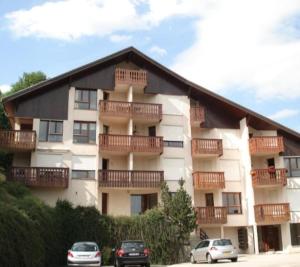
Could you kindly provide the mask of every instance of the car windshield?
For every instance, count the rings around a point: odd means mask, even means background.
[[[85,243],[76,243],[78,244],[74,244],[71,250],[73,251],[82,252],[87,252],[98,251],[98,249],[97,245],[93,244]]]
[[[213,246],[223,246],[232,245],[231,240],[227,239],[223,239],[219,240],[215,240],[213,243]]]
[[[123,242],[121,246],[122,249],[127,249],[131,248],[142,249],[144,248],[144,243],[142,242]]]

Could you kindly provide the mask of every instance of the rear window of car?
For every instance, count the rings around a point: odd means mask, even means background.
[[[213,242],[213,246],[223,246],[232,245],[231,240],[227,239],[224,239],[220,240],[216,240]]]
[[[87,252],[98,251],[98,249],[97,245],[93,244],[82,243],[80,244],[74,244],[71,250],[74,251],[83,252]]]
[[[121,248],[124,249],[134,248],[139,249],[143,249],[145,247],[143,242],[122,242]]]

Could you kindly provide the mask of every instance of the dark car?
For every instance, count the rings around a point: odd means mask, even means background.
[[[140,266],[150,267],[150,263],[149,258],[150,251],[147,247],[146,249],[144,242],[139,240],[130,240],[126,241],[122,241],[120,246],[119,247],[115,249],[115,260],[114,265],[117,267],[122,267],[125,265],[142,265]]]

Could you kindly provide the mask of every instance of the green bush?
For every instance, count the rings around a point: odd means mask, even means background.
[[[153,209],[146,212],[145,214],[131,217],[118,217],[114,218],[113,235],[115,244],[119,244],[123,240],[143,240],[150,249],[151,253],[151,262],[159,264],[170,264],[176,261],[178,253],[177,228],[168,221],[161,209]]]
[[[36,230],[35,224],[26,214],[14,207],[1,203],[0,206],[0,261],[2,266],[12,267],[19,266],[34,267],[45,266],[45,251],[42,244],[42,240],[37,229]]]
[[[3,264],[3,266],[56,266],[55,253],[54,249],[57,242],[56,237],[56,227],[54,223],[53,209],[52,209],[36,198],[32,196],[29,190],[20,184],[16,183],[2,182],[0,185],[0,257],[1,266],[3,261],[8,260],[8,264]]]
[[[180,230],[185,235],[192,225],[184,232],[180,226],[181,221],[191,214],[187,208],[182,219],[177,214],[166,213],[163,207],[150,210],[142,215],[127,217],[114,217],[103,215],[94,207],[73,207],[70,202],[59,200],[53,209],[32,195],[27,188],[17,183],[0,182],[0,266],[17,267],[50,267],[65,266],[67,253],[74,242],[85,241],[95,241],[100,247],[104,264],[112,264],[112,250],[123,240],[144,240],[151,252],[151,262],[159,264],[171,264],[184,260],[179,255],[183,248],[183,242],[179,242]],[[176,203],[180,204],[180,198],[188,202],[182,187],[177,198],[168,199],[171,208]],[[181,219],[174,223],[175,218]],[[187,234],[184,238],[188,238]]]

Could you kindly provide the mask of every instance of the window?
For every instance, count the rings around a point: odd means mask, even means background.
[[[155,193],[156,194],[151,194],[135,195],[131,195],[131,213],[132,215],[136,215],[144,213],[145,211],[154,207],[157,206],[157,194]]]
[[[284,159],[285,163],[285,167],[287,170],[287,176],[290,177],[300,177],[300,157],[289,157],[291,158],[286,158]]]
[[[182,148],[183,146],[183,141],[174,141],[164,140],[164,146],[167,147],[175,147]]]
[[[76,89],[75,94],[75,108],[78,109],[85,109],[96,110],[97,108],[97,92],[96,90],[82,89]]]
[[[209,246],[210,241],[203,241],[202,246],[201,244],[201,248],[204,248]]]
[[[62,142],[63,136],[63,122],[61,121],[56,121],[42,120],[40,121],[39,132],[39,141],[44,142]]]
[[[225,246],[232,245],[231,240],[227,239],[219,239],[221,240],[217,240],[213,241],[213,246]]]
[[[96,142],[96,123],[94,122],[80,122],[76,121],[74,122],[73,131],[73,142],[76,143],[84,143],[95,144]]]
[[[95,179],[95,171],[93,170],[72,170],[72,178],[75,179]]]
[[[227,207],[227,213],[230,214],[240,214],[242,213],[241,202],[241,193],[229,193],[226,192],[222,193],[223,205],[223,206]]]
[[[300,244],[300,223],[294,223],[290,224],[291,241],[293,247],[294,246],[299,246]]]

